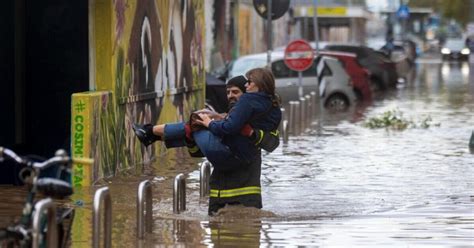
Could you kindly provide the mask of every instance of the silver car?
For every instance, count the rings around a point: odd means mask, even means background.
[[[289,69],[284,62],[284,51],[276,51],[272,53],[271,62],[272,71],[275,77],[276,91],[280,96],[283,103],[290,101],[299,99],[299,89],[298,72]],[[231,78],[238,75],[242,75],[252,68],[261,67],[267,67],[267,53],[259,53],[257,54],[247,55],[239,58],[232,63],[229,69],[228,78]],[[317,86],[316,67],[314,62],[312,67],[302,73],[302,83],[303,95],[309,94],[312,91],[317,91]]]
[[[318,62],[317,67],[319,86],[319,91],[322,102],[327,109],[338,111],[347,109],[350,105],[354,104],[357,98],[356,97],[350,76],[346,72],[339,60],[333,57],[322,56]]]
[[[327,88],[323,103],[328,107],[338,110],[345,108],[354,102],[355,96],[351,86],[349,77],[340,63],[328,62],[326,73],[323,77],[318,77],[317,68],[318,63],[321,57],[315,57],[313,65],[302,73],[301,87],[302,91],[302,95],[308,94],[312,91],[317,92],[318,88],[318,81],[324,79],[324,82],[342,80],[341,82],[332,82]],[[288,101],[299,100],[300,96],[300,84],[297,71],[290,70],[284,62],[284,51],[274,51],[271,56],[271,65],[272,71],[275,77],[276,91],[280,96],[283,103],[287,103]],[[232,63],[229,69],[228,78],[244,74],[250,69],[258,67],[265,67],[267,64],[267,53],[260,53],[240,57]],[[338,75],[327,74],[327,70],[337,72]],[[346,90],[349,86],[352,90]],[[325,61],[331,58],[324,58]],[[332,59],[337,62],[337,59]]]

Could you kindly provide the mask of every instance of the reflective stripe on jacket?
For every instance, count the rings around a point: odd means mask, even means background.
[[[210,188],[209,209],[209,213],[210,215],[226,205],[239,204],[250,207],[262,208],[261,183],[260,184],[261,168],[261,152],[258,150],[255,157],[250,164],[243,164],[231,170],[223,170],[218,166],[214,166],[209,183]]]
[[[222,198],[239,196],[251,194],[261,194],[261,187],[257,186],[248,186],[250,187],[234,188],[235,189],[219,190],[211,189],[210,192],[210,197],[220,197]]]

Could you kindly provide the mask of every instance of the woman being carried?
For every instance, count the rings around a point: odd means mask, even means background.
[[[264,132],[270,132],[276,130],[281,120],[281,114],[280,105],[275,94],[275,81],[273,75],[269,70],[262,68],[255,68],[246,73],[247,82],[245,85],[247,93],[244,93],[223,120],[213,120],[207,113],[199,113],[200,119],[194,120],[199,124],[208,128],[191,132],[190,126],[183,123],[162,124],[154,126],[146,132],[152,132],[156,140],[164,140],[166,147],[174,147],[183,146],[183,140],[190,147],[195,142],[202,153],[213,165],[215,169],[231,169],[243,165],[248,165],[260,155],[259,149],[248,136],[249,132],[246,132],[244,127],[248,124],[254,129],[262,130]],[[135,133],[140,137],[136,128]],[[243,128],[245,135],[241,135]]]

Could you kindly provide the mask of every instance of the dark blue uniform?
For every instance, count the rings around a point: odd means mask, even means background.
[[[228,204],[240,204],[249,207],[262,208],[261,186],[260,182],[261,170],[261,152],[248,138],[240,135],[240,131],[243,126],[248,123],[253,127],[266,131],[272,131],[278,128],[281,118],[281,111],[279,106],[272,106],[272,102],[270,96],[261,92],[256,93],[247,93],[242,95],[239,100],[229,113],[225,121],[213,121],[209,126],[209,130],[217,136],[221,136],[223,143],[227,145],[234,156],[236,156],[240,164],[234,165],[229,158],[218,163],[213,163],[214,169],[210,178],[210,188],[209,213],[211,215]]]
[[[240,134],[242,127],[248,123],[253,127],[265,131],[272,131],[277,129],[281,119],[281,111],[279,106],[273,106],[271,97],[265,93],[244,93],[223,121],[211,121],[208,129],[193,132],[194,140],[203,154],[213,165],[213,171],[210,180],[210,190],[209,215],[228,204],[240,204],[251,207],[261,208],[262,204],[260,178],[261,172],[261,153],[259,148],[246,137]],[[184,123],[166,124],[164,140],[167,147],[185,146],[184,136],[185,138]]]
[[[241,130],[247,122],[254,128],[260,129],[264,131],[272,131],[277,129],[281,119],[281,111],[279,106],[272,106],[272,102],[271,98],[268,94],[261,92],[255,93],[247,93],[243,94],[233,108],[229,112],[225,120],[219,121],[212,121],[208,128],[211,133],[221,138],[223,144],[227,146],[232,154],[242,162],[248,164],[255,160],[255,156],[260,156],[259,149],[246,137],[239,134]],[[230,165],[228,158],[221,158],[222,153],[217,150],[215,151],[207,151],[206,157],[210,160],[221,161],[226,165]]]

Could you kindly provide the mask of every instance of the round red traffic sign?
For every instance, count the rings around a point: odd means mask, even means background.
[[[287,66],[291,69],[297,71],[304,71],[309,68],[312,64],[314,59],[314,53],[312,48],[309,43],[304,40],[299,39],[293,41],[288,44],[285,50],[284,57],[284,61]]]

